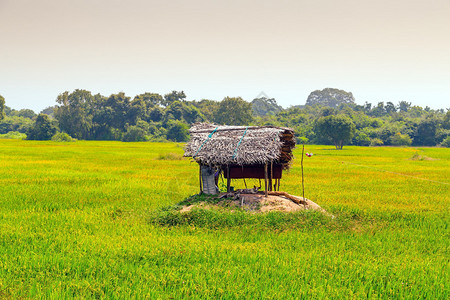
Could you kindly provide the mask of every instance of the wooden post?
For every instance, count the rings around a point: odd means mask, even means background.
[[[265,197],[268,197],[268,169],[267,171],[268,166],[266,162],[264,167],[265,175]]]
[[[230,193],[231,177],[230,179],[229,165],[227,165],[227,193]]]
[[[279,178],[278,181],[277,190],[280,191],[280,184],[281,178]]]
[[[304,150],[304,145],[303,143],[302,152],[301,165],[302,181],[302,192],[303,200],[305,200],[304,182],[304,177],[303,166]]]
[[[199,164],[199,181],[200,191],[200,195],[203,191],[202,184],[202,175],[201,168],[201,164]]]
[[[273,163],[271,160],[270,169],[269,185],[269,191],[272,191],[273,187],[272,185],[273,173]]]

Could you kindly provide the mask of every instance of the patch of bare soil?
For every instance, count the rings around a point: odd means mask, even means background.
[[[327,214],[327,212],[317,204],[310,200],[305,198],[293,196],[285,193],[288,197],[293,197],[290,199],[283,195],[269,195],[267,197],[262,193],[241,193],[238,191],[234,193],[220,193],[217,198],[219,201],[213,204],[212,203],[202,202],[183,207],[180,212],[187,212],[195,207],[199,207],[209,209],[228,208],[232,210],[240,208],[247,211],[261,213],[273,211],[289,212],[293,212],[301,210],[316,210]]]

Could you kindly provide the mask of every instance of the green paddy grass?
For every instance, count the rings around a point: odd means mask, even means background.
[[[256,215],[197,210],[172,222],[164,216],[164,207],[173,205],[198,192],[198,165],[182,158],[183,145],[171,143],[78,142],[68,143],[0,140],[0,298],[145,298],[154,299],[215,298],[234,299],[238,298],[371,299],[445,299],[449,297],[449,240],[450,150],[442,148],[345,147],[341,152],[329,146],[306,146],[306,151],[315,153],[313,157],[304,159],[306,196],[319,204],[334,215],[334,220],[314,212]],[[284,174],[281,189],[296,195],[301,195],[301,171],[298,158],[289,173]],[[429,158],[422,160],[412,159],[416,152]],[[233,183],[237,188],[244,187],[241,180]],[[258,185],[257,180],[247,180],[248,185]],[[300,158],[300,148],[294,153]]]

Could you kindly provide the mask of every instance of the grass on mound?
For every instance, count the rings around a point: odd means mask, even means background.
[[[339,218],[333,218],[315,210],[305,210],[286,213],[288,212],[273,211],[265,213],[250,213],[239,206],[229,205],[228,201],[221,199],[214,195],[197,194],[186,198],[182,201],[174,205],[161,208],[152,213],[149,219],[151,224],[170,227],[177,226],[191,226],[202,227],[212,229],[246,227],[250,227],[265,230],[274,230],[281,231],[293,229],[307,230],[321,227],[327,230],[349,230],[352,228],[361,227],[361,222],[368,225],[367,218],[362,212],[341,212]],[[182,211],[183,208],[192,205],[197,205],[187,211]]]

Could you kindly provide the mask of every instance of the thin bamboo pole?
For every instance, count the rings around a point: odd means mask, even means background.
[[[304,181],[304,172],[303,167],[304,151],[304,145],[303,143],[302,152],[301,165],[302,181],[302,190],[303,200],[305,200],[305,196]]]
[[[201,166],[199,163],[199,180],[200,194],[203,192],[202,181],[202,177]]]
[[[231,193],[230,192],[231,179],[230,176],[229,165],[227,165],[227,193]]]
[[[273,177],[273,163],[271,160],[270,165],[270,170],[269,185],[269,191],[272,191],[273,187],[272,185],[273,181],[272,183]]]
[[[268,165],[266,162],[264,166],[265,176],[265,197],[268,197],[268,172],[267,167],[268,169]]]

